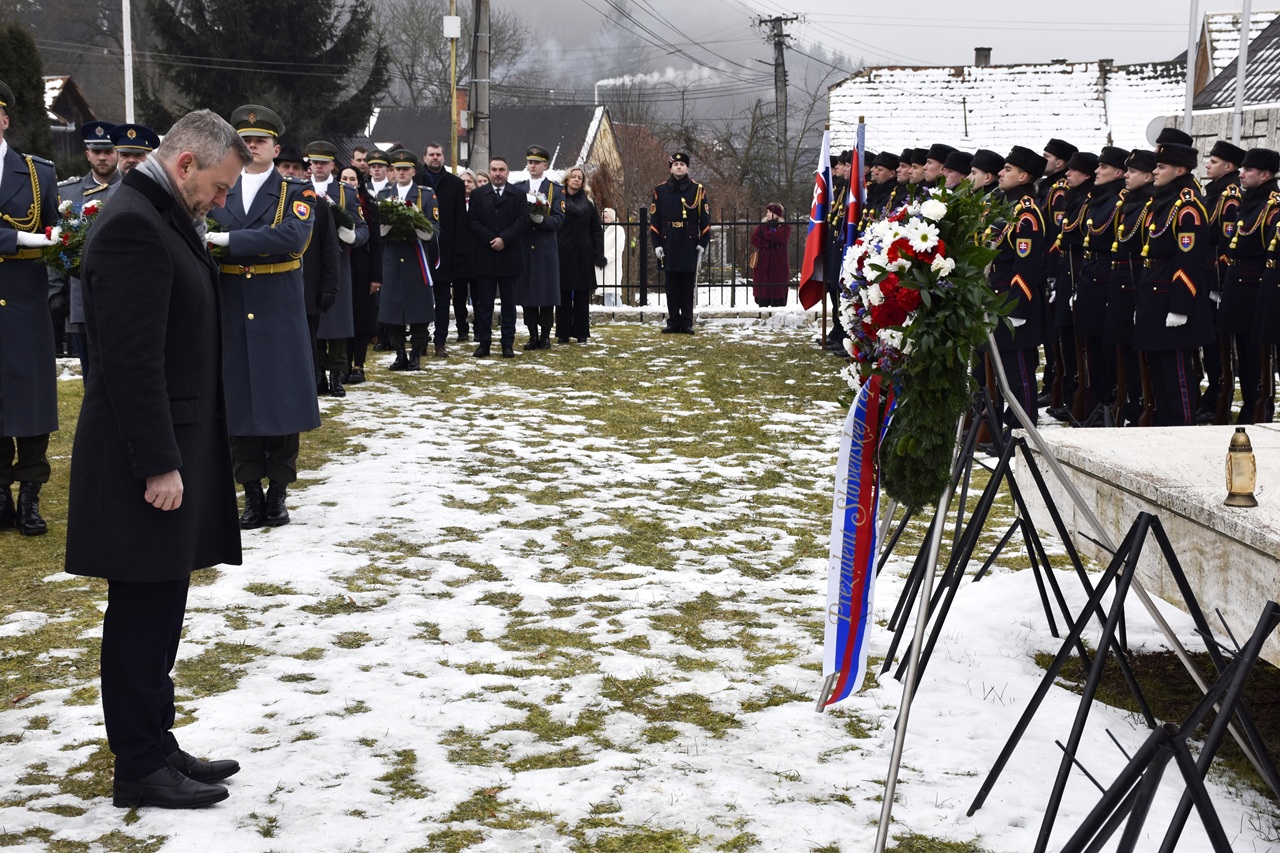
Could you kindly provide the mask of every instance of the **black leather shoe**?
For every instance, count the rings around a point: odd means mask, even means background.
[[[9,486],[5,486],[0,492],[0,530],[14,528],[16,525],[16,509],[12,494]]]
[[[405,350],[401,349],[396,351],[396,356],[394,360],[388,368],[389,370],[398,371],[408,370],[409,360]]]
[[[502,347],[502,352],[501,354],[503,358],[514,358],[515,354],[512,344],[504,344]]]
[[[266,526],[275,527],[286,525],[290,522],[289,514],[286,505],[287,488],[286,484],[272,480],[265,496],[265,509],[264,522]]]
[[[480,344],[473,353],[473,357],[479,358],[488,357],[490,354],[490,344]]]
[[[41,487],[41,483],[21,482],[19,490],[16,509],[17,519],[17,526],[21,534],[27,536],[44,535],[48,529],[46,521],[39,515],[39,494]]]
[[[535,351],[544,347],[540,338],[531,338],[522,348],[525,351]]]
[[[468,330],[464,329],[459,329],[456,338],[456,342],[463,343],[470,341],[470,335]]]
[[[208,761],[196,758],[180,749],[165,757],[170,766],[194,781],[207,784],[219,782],[239,772],[241,768],[237,761],[231,760]]]
[[[568,337],[557,337],[556,342],[562,345],[568,345],[572,340]]]
[[[227,799],[229,793],[225,787],[201,782],[186,776],[171,766],[166,766],[137,780],[113,782],[113,806],[120,808],[130,808],[147,805],[163,808],[197,808],[207,806]]]
[[[1047,414],[1056,420],[1064,422],[1071,420],[1071,414],[1070,409],[1064,405],[1062,406],[1054,407],[1047,410]]]
[[[677,332],[678,330],[670,325],[662,327],[661,334],[672,334]]]
[[[239,519],[240,529],[256,529],[262,527],[265,522],[265,496],[260,482],[244,483],[245,497],[245,508]]]
[[[346,391],[342,384],[340,372],[335,370],[329,372],[329,394],[333,397],[346,397]]]
[[[366,378],[362,367],[355,367],[347,375],[345,380],[346,384],[351,385],[359,384],[365,382]]]
[[[319,396],[327,395],[331,391],[327,377],[322,369],[318,369],[315,373],[317,394]]]
[[[415,350],[409,354],[407,364],[404,369],[407,371],[421,371],[421,358],[420,353]]]
[[[1037,400],[1037,405],[1041,407],[1047,407],[1051,402],[1052,397],[1050,391],[1045,391],[1038,395]]]

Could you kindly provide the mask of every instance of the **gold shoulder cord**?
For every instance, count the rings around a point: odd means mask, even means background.
[[[277,208],[271,227],[276,227],[282,222],[287,201],[288,187],[287,181],[282,181],[279,194],[280,196]]]
[[[34,233],[39,222],[40,202],[40,186],[34,162],[30,156],[23,157],[27,163],[31,184],[33,201],[26,217],[17,219],[6,214],[0,213],[0,218],[9,223],[17,230]]]

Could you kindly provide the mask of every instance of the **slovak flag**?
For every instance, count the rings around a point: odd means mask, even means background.
[[[831,174],[830,167],[830,131],[824,131],[818,167],[815,176],[815,185],[798,289],[798,296],[801,306],[807,310],[822,300],[825,292],[825,285],[823,256],[827,235],[828,208],[830,203]]]
[[[865,143],[865,124],[859,121],[856,147],[853,151],[853,159],[848,180],[847,202],[845,216],[844,246],[849,247],[855,244],[859,236],[858,231],[865,202],[864,167]]]

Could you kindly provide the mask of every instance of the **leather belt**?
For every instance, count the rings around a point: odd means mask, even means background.
[[[1250,267],[1261,268],[1264,258],[1222,258],[1223,262],[1228,266],[1233,267]]]
[[[232,275],[241,275],[248,277],[255,275],[262,275],[288,272],[301,268],[301,260],[293,260],[285,263],[267,264],[259,264],[246,266],[227,264],[219,264],[221,273]]]
[[[41,258],[42,254],[40,248],[23,248],[12,254],[4,255],[0,255],[0,262],[7,260],[35,260]]]
[[[1086,260],[1097,260],[1104,256],[1104,253],[1095,251],[1085,250],[1082,257]]]
[[[1112,263],[1112,268],[1118,268],[1132,265],[1134,260],[1133,258],[1123,258],[1125,259],[1113,260]]]

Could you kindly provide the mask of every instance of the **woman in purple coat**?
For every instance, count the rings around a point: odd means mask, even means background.
[[[767,207],[763,221],[751,234],[750,241],[755,251],[755,258],[752,268],[753,293],[755,300],[760,307],[781,307],[786,305],[790,278],[788,251],[791,228],[785,223],[783,207],[777,203],[770,203]]]

